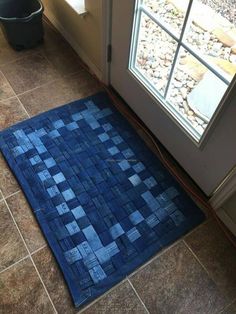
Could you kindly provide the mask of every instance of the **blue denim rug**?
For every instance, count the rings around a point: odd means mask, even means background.
[[[22,122],[0,133],[0,147],[7,161],[18,180],[30,204],[40,226],[61,268],[76,306],[80,306],[98,297],[124,278],[165,246],[173,242],[204,220],[204,215],[140,138],[125,119],[116,111],[105,92],[64,106]]]

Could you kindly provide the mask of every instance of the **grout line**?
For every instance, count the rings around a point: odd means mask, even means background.
[[[198,257],[187,243],[184,238],[183,241],[188,250],[191,252],[194,257],[204,270],[214,283],[217,285],[217,284],[214,279],[211,275],[210,273],[205,266],[200,260]],[[222,313],[236,301],[236,297],[235,299],[232,299],[234,300],[219,312],[220,313]]]
[[[167,252],[171,249],[179,244],[184,239],[180,238],[182,239],[179,239],[167,247],[162,248],[161,250],[144,264],[143,264],[137,269],[132,272],[127,278],[129,279],[133,277],[135,275],[140,271],[142,270],[147,266],[153,262],[161,256]]]
[[[143,269],[158,258],[167,252],[171,249],[176,246],[182,242],[186,243],[185,242],[185,238],[196,231],[203,225],[204,225],[210,221],[207,221],[207,220],[202,223],[189,232],[178,239],[173,243],[169,245],[166,247],[164,247],[158,252],[150,259],[144,264],[142,265],[128,276],[128,280],[129,279],[137,273]]]
[[[183,241],[188,250],[189,250],[197,261],[205,271],[210,278],[215,282],[213,278],[211,276],[209,272],[205,266],[200,260],[198,257],[187,243],[185,239],[183,239]]]
[[[22,51],[22,55],[17,57],[13,60],[6,62],[2,64],[0,64],[0,69],[2,72],[2,67],[6,66],[7,65],[11,64],[20,60],[29,56],[39,54],[40,52],[41,51],[36,51],[30,50],[32,51],[28,51],[25,55],[24,52],[25,51]]]
[[[37,249],[32,252],[31,251],[31,255],[33,255],[37,253],[46,247],[47,247],[47,244],[44,244],[43,246]]]
[[[9,195],[5,196],[3,196],[6,200],[11,197],[16,195],[17,194],[21,192],[21,190],[17,190],[17,191]]]
[[[30,117],[30,115],[27,111],[23,104],[17,94],[16,97],[18,100],[22,108],[25,112],[28,117],[29,119]]]
[[[7,78],[2,71],[3,78],[4,77],[11,87],[15,95],[15,96],[8,98],[9,99],[14,97],[15,98],[18,100],[22,108],[25,112],[27,116],[27,117],[31,117],[30,116],[22,103],[19,98],[15,91],[11,85]],[[7,100],[6,98],[5,100]]]
[[[62,79],[60,78],[53,80],[46,83],[44,83],[33,88],[25,91],[16,95],[19,97],[33,91],[38,89],[39,88],[43,87],[49,84],[54,83]]]
[[[49,60],[44,51],[42,51],[42,55],[50,66],[53,68],[60,77],[63,76],[59,71],[50,60]]]
[[[1,99],[0,102],[4,102],[8,100],[10,100],[16,98],[16,95],[14,89],[13,91],[15,95],[12,96],[7,98]],[[12,89],[13,89],[11,85],[10,85]]]
[[[87,72],[83,69],[76,71],[69,74],[64,75],[60,75],[62,76],[58,78],[50,81],[46,83],[44,83],[33,88],[25,91],[21,93],[17,94],[16,93],[10,83],[7,79],[3,73],[4,78],[7,80],[7,81],[13,90],[15,95],[4,99],[5,100],[1,100],[0,102],[3,101],[9,100],[17,97],[19,101],[19,97],[31,92],[38,89],[39,88],[43,87],[52,83],[54,83],[61,80],[61,79],[65,79],[69,77],[82,72]]]
[[[131,287],[139,300],[145,309],[148,314],[150,314],[150,313],[147,308],[145,304],[136,290],[129,278],[128,277],[128,281]]]
[[[226,310],[232,305],[234,304],[235,301],[236,303],[236,298],[231,301],[233,302],[231,302],[219,312],[219,314],[223,314],[225,311]]]
[[[28,253],[29,258],[30,258],[33,265],[37,274],[46,293],[53,308],[55,313],[57,313],[57,311],[50,296],[39,272],[36,266],[29,250],[22,234],[14,217],[7,203],[5,198],[3,198],[5,205],[6,205],[9,212],[17,229],[22,240]]]
[[[25,256],[14,263],[5,268],[0,271],[0,275],[1,274],[6,271],[10,269],[21,262],[30,257],[29,254]]]
[[[207,224],[208,224],[211,219],[207,219],[193,229],[191,230],[181,238],[184,240],[189,236],[191,235],[203,226]]]
[[[106,292],[101,295],[101,296],[97,298],[93,301],[80,310],[79,311],[78,313],[80,314],[82,313],[89,308],[107,296],[108,294],[112,292],[121,285],[127,281],[127,278],[124,279],[120,282],[114,286]]]

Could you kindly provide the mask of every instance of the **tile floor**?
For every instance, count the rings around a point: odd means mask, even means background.
[[[94,303],[82,310],[84,314],[119,313],[131,313],[140,314],[144,313],[191,314],[220,313],[229,314],[236,313],[236,252],[216,224],[213,219],[208,219],[205,223],[177,242],[157,255],[152,260]],[[73,306],[62,276],[34,218],[24,196],[2,157],[0,156],[0,298],[0,313],[25,313],[29,314],[40,313],[78,313]],[[33,50],[25,52],[14,52],[7,44],[0,33],[0,129],[49,109],[76,99],[82,98],[94,93],[100,89],[98,83],[88,74],[81,67],[76,56],[70,47],[49,25],[45,24],[46,36],[44,45]]]

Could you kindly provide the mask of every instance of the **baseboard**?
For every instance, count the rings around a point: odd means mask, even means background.
[[[220,208],[217,212],[216,211],[217,215],[221,220],[234,235],[236,236],[236,224],[231,218],[225,211],[223,208]]]
[[[82,60],[90,69],[97,77],[100,81],[102,78],[102,73],[100,69],[92,62],[85,52],[72,37],[68,32],[61,24],[53,14],[53,13],[48,10],[45,10],[44,13],[45,16],[62,35],[69,43],[79,56]]]
[[[210,201],[210,203],[215,210],[217,211],[223,204],[232,194],[236,192],[236,168],[234,168],[229,175],[218,189],[211,198]]]

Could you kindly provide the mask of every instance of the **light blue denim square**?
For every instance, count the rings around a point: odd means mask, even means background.
[[[94,226],[90,225],[82,230],[89,244],[94,251],[99,249],[103,246],[99,237],[97,233],[93,227]]]
[[[85,216],[86,216],[85,212],[82,207],[83,206],[79,206],[71,210],[71,211],[73,214],[75,218],[75,219],[79,219]]]
[[[128,161],[126,160],[124,160],[118,163],[121,169],[124,171],[130,168],[130,165]]]
[[[80,114],[82,113],[76,113],[71,116],[74,121],[78,121],[83,119],[82,115]]]
[[[139,173],[146,169],[144,165],[142,165],[144,164],[140,162],[136,164],[133,166],[133,170],[134,169],[136,173]]]
[[[52,138],[53,139],[61,136],[59,132],[57,131],[59,130],[54,130],[52,131],[48,134],[50,138]]]
[[[134,175],[130,177],[129,178],[130,183],[131,182],[133,186],[136,186],[142,182],[140,178],[136,173],[135,175]]]
[[[136,211],[129,215],[129,217],[130,221],[134,224],[132,225],[136,225],[138,224],[144,220],[144,218],[140,212],[136,210]]]
[[[115,241],[114,241],[110,243],[105,247],[107,251],[110,256],[111,257],[115,255],[120,252],[120,251]]]
[[[63,198],[64,196],[65,201],[68,201],[76,197],[75,196],[75,195],[72,189],[67,189],[67,190],[62,192]]]
[[[117,145],[123,142],[123,138],[122,140],[121,136],[118,135],[114,137],[113,136],[112,140],[115,145]]]
[[[66,179],[63,174],[62,172],[58,173],[57,174],[53,176],[54,181],[55,179],[56,184],[58,184],[66,180]]]
[[[13,152],[14,157],[20,156],[20,155],[24,154],[24,151],[21,146],[17,146],[12,149],[12,154]]]
[[[146,223],[150,226],[148,227],[153,228],[160,223],[160,222],[156,215],[154,214],[152,214],[146,218]]]
[[[77,261],[82,259],[82,257],[78,249],[76,248],[74,248],[70,250],[65,252],[64,254],[66,259],[69,264],[72,264],[76,262]]]
[[[111,124],[109,123],[107,123],[103,125],[102,126],[105,132],[107,132],[111,130],[113,128]]]
[[[116,239],[123,234],[124,234],[124,230],[123,229],[119,223],[118,223],[114,225],[110,228],[110,231],[111,235],[114,240]]]
[[[120,152],[118,148],[114,146],[108,149],[109,152],[112,156],[119,153]]]
[[[70,131],[72,131],[79,128],[78,124],[76,122],[73,122],[69,123],[67,126],[66,124],[66,128]]]
[[[56,205],[57,212],[58,210],[59,215],[62,215],[70,211],[66,203],[63,203],[57,206]]]
[[[30,159],[30,163],[33,165],[35,165],[41,162],[42,160],[39,155],[37,155],[31,158]]]
[[[77,221],[73,221],[70,223],[65,225],[65,226],[67,229],[70,235],[76,234],[76,233],[80,232],[80,229],[77,223],[75,222]]]
[[[152,176],[144,180],[144,184],[150,189],[156,186],[157,184],[157,183],[154,177],[153,178]]]
[[[47,152],[47,150],[44,145],[39,145],[34,147],[36,148],[36,149],[39,154],[43,154],[43,153]]]
[[[99,135],[98,136],[101,141],[101,142],[105,142],[105,141],[109,140],[109,137],[107,133],[103,133]]]
[[[38,175],[41,181],[43,182],[51,178],[51,175],[48,170],[44,170],[40,172],[39,171]]]
[[[48,169],[51,168],[56,165],[56,164],[55,160],[51,157],[45,160],[44,161],[45,164]]]
[[[55,196],[60,194],[60,192],[56,185],[54,186],[53,186],[47,189],[47,191],[51,198],[55,197]]]
[[[64,122],[60,119],[56,121],[55,121],[52,123],[55,128],[57,129],[61,128],[65,126]]]
[[[122,153],[126,159],[128,159],[132,157],[133,155],[134,157],[134,154],[132,150],[128,148],[129,149],[127,149],[123,151],[122,152]]]
[[[110,255],[108,253],[106,248],[103,247],[99,249],[94,252],[98,259],[101,264],[108,262],[110,259]]]
[[[35,131],[38,137],[42,137],[47,134],[47,133],[44,128],[41,128]]]
[[[89,269],[89,272],[91,276],[94,283],[96,284],[103,280],[107,277],[104,271],[100,265],[96,265],[98,266],[94,266],[93,268]]]
[[[135,226],[134,228],[130,229],[126,234],[130,241],[133,242],[137,240],[137,239],[141,237],[141,235]]]

